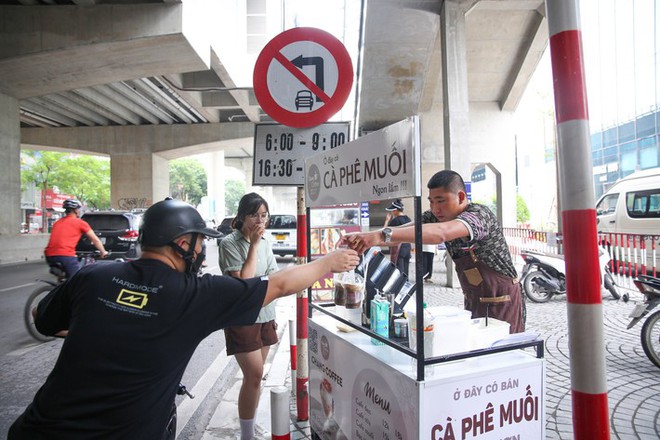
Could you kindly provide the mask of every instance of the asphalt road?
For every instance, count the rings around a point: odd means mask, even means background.
[[[10,425],[23,411],[46,378],[56,360],[62,343],[60,339],[44,343],[37,342],[28,334],[23,321],[23,311],[27,297],[39,284],[39,279],[54,280],[45,262],[0,266],[0,395],[3,397],[0,402],[0,438],[5,438]],[[176,401],[181,409],[181,402],[186,402],[185,407],[179,414],[180,427],[188,424],[189,428],[197,426],[206,426],[227,387],[226,378],[236,377],[238,367],[233,357],[227,357],[225,353],[225,340],[222,332],[216,332],[208,337],[199,345],[188,366],[182,382],[190,387],[197,385],[195,389],[196,397],[193,401],[179,396]],[[217,264],[217,248],[215,240],[208,240],[207,245],[207,266],[203,271],[220,274]],[[277,260],[281,268],[292,264],[294,260],[286,258]]]

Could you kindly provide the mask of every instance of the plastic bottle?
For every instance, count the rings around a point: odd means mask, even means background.
[[[433,314],[428,310],[426,301],[423,304],[423,311],[424,339],[424,347],[425,357],[433,357],[433,343],[435,326]]]
[[[370,319],[370,326],[372,331],[383,337],[388,338],[389,336],[389,313],[390,303],[382,294],[378,294],[371,302]],[[382,342],[372,338],[371,340],[374,345],[383,345]]]

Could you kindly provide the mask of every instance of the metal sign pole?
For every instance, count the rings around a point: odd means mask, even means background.
[[[308,338],[308,289],[305,289],[297,294],[297,336],[296,391],[296,396],[297,416],[299,421],[305,421],[309,419],[309,401],[308,382],[309,376],[307,340]],[[297,187],[297,255],[296,264],[301,265],[306,263],[307,251],[307,219],[304,196],[304,187]]]

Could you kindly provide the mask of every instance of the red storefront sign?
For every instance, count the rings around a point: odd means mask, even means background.
[[[66,194],[62,194],[58,192],[56,192],[52,189],[47,189],[46,191],[44,203],[46,209],[63,210],[63,202],[68,199],[72,198],[72,196]]]

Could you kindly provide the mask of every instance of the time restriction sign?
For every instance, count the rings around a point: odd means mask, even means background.
[[[323,123],[313,128],[301,129],[292,128],[279,124],[259,124],[255,125],[253,173],[253,185],[303,186],[305,181],[304,170],[304,159],[318,152],[327,151],[349,141],[349,122]]]
[[[346,49],[340,41],[330,34],[319,29],[302,27],[286,31],[273,38],[263,49],[256,62],[253,77],[254,93],[261,107],[268,115],[285,126],[301,128],[316,126],[326,121],[341,109],[350,93],[353,81],[353,69],[350,57]]]

